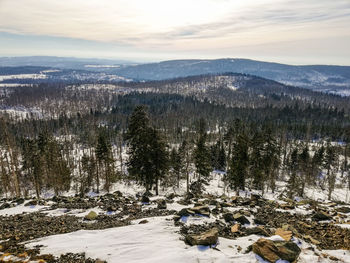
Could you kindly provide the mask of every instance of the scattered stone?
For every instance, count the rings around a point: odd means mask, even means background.
[[[218,230],[217,228],[213,228],[213,229],[198,235],[187,235],[186,238],[186,242],[191,245],[198,245],[209,246],[214,245],[217,243],[218,239]]]
[[[149,221],[145,219],[143,220],[142,220],[138,223],[141,224],[145,224],[149,222]]]
[[[257,254],[266,260],[273,263],[280,259],[282,260],[286,260],[290,262],[295,262],[300,254],[301,250],[294,242],[288,241],[272,241],[267,239],[261,238],[259,240],[252,245],[253,252]]]

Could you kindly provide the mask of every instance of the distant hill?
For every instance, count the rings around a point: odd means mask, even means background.
[[[133,64],[133,62],[122,60],[97,59],[91,58],[84,58],[66,57],[44,56],[30,56],[26,57],[0,57],[0,67],[6,67],[13,66],[11,67],[24,66],[39,66],[56,68],[67,69],[83,69],[87,70],[91,69],[95,71],[99,69],[104,69],[113,68],[113,66],[117,66],[128,65]],[[105,66],[107,67],[100,67]]]
[[[350,66],[331,66],[323,65],[295,66],[276,63],[264,62],[245,59],[217,59],[215,60],[177,60],[165,61],[157,63],[144,64],[119,68],[114,71],[119,75],[127,78],[143,80],[158,80],[197,75],[203,74],[231,72],[249,74],[258,76],[274,80],[286,84],[315,90],[319,90],[327,92],[350,95]]]
[[[313,65],[301,66],[297,66],[275,63],[258,61],[246,59],[230,59],[232,58],[209,60],[177,60],[165,61],[157,63],[141,64],[136,64],[129,61],[101,59],[88,59],[60,57],[35,56],[31,57],[0,57],[0,67],[20,67],[24,66],[41,67],[48,67],[56,69],[71,70],[79,70],[84,71],[85,76],[77,79],[92,79],[97,77],[100,81],[112,79],[101,75],[93,75],[97,73],[106,74],[110,76],[116,76],[118,80],[128,79],[145,81],[150,80],[162,80],[190,76],[209,74],[236,73],[249,74],[277,81],[284,84],[330,93],[350,96],[350,66]],[[90,74],[87,72],[94,72]]]

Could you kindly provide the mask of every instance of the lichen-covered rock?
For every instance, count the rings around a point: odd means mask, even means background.
[[[96,212],[92,211],[90,211],[85,217],[86,220],[91,220],[89,221],[94,220],[98,217],[96,216],[98,216]]]

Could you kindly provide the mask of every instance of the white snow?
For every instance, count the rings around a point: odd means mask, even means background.
[[[26,245],[30,247],[42,244],[41,253],[50,253],[57,255],[70,252],[77,253],[85,252],[88,257],[99,258],[108,262],[127,262],[131,263],[142,262],[172,262],[176,263],[181,262],[238,262],[257,262],[255,255],[253,253],[245,254],[238,253],[237,247],[240,246],[243,250],[260,237],[252,236],[231,240],[220,237],[218,247],[220,251],[204,247],[198,246],[190,247],[178,238],[182,237],[176,233],[179,229],[174,226],[172,220],[166,220],[170,217],[158,217],[154,218],[148,218],[149,223],[143,224],[138,224],[122,227],[100,230],[83,230],[71,233],[46,237],[40,239]]]
[[[14,207],[0,210],[0,216],[10,216],[18,214],[27,213],[29,213],[41,211],[49,207],[47,206],[42,206],[38,205],[32,206],[24,206],[24,204],[22,204]]]

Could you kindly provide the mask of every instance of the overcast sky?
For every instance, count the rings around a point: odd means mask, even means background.
[[[212,58],[233,57],[248,58],[294,64],[333,64],[350,65],[350,0],[141,0],[0,0],[0,56],[46,55],[127,59],[135,61],[155,61],[171,59],[196,58]]]

